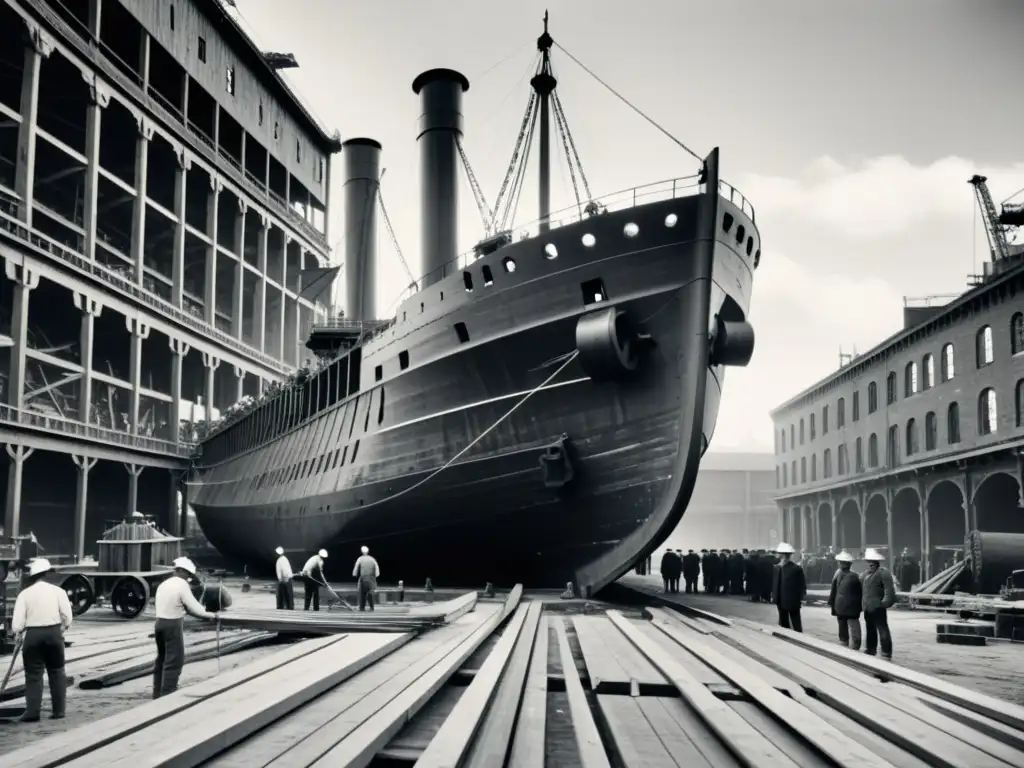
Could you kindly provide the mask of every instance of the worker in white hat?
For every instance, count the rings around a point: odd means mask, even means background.
[[[838,623],[838,635],[840,644],[847,646],[856,651],[860,650],[862,639],[860,620],[862,604],[862,585],[859,575],[850,569],[854,558],[850,553],[844,550],[834,557],[839,568],[833,576],[828,604]]]
[[[887,611],[896,601],[896,592],[893,578],[888,569],[881,566],[886,557],[873,548],[868,548],[862,558],[868,562],[868,569],[861,577],[863,597],[862,602],[865,624],[865,652],[869,655],[875,655],[880,645],[882,658],[889,660],[892,658],[893,646],[891,634],[887,619]]]
[[[206,610],[193,595],[190,583],[196,576],[196,566],[188,557],[179,557],[174,562],[174,574],[158,586],[155,596],[156,619],[154,633],[157,651],[153,680],[153,699],[173,692],[177,689],[185,658],[185,648],[183,626],[186,613],[201,619],[216,619],[217,615]]]
[[[380,574],[379,566],[375,558],[370,555],[368,546],[361,546],[361,556],[356,560],[352,575],[357,581],[358,606],[360,611],[364,611],[368,605],[370,611],[374,611],[374,594]]]
[[[21,641],[24,667],[26,708],[19,721],[26,722],[40,721],[43,691],[43,674],[45,670],[49,684],[53,719],[64,719],[66,699],[65,651],[63,634],[72,627],[72,608],[66,590],[44,581],[46,574],[51,571],[51,563],[43,558],[35,558],[29,563],[27,576],[28,586],[19,593],[15,601],[12,620],[12,630]]]
[[[294,610],[294,591],[293,580],[294,576],[290,562],[283,548],[279,546],[274,550],[277,556],[276,567],[277,588],[276,593],[276,609]]]
[[[780,626],[802,633],[801,605],[806,597],[806,578],[802,567],[791,560],[795,550],[791,545],[785,542],[780,542],[776,550],[780,557],[780,562],[774,567],[772,583],[772,598],[777,608]]]
[[[318,553],[310,557],[306,562],[301,572],[301,576],[304,583],[304,610],[309,611],[312,605],[312,610],[319,611],[320,586],[326,585],[326,579],[323,572],[324,561],[328,556],[328,552],[324,549],[320,549]]]

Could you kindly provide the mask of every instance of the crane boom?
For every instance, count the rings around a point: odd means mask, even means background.
[[[976,174],[967,181],[973,186],[980,210],[984,221],[986,234],[990,245],[993,261],[1001,261],[1010,257],[1010,250],[1005,231],[1005,225],[1001,224],[990,192],[987,186],[987,177]]]

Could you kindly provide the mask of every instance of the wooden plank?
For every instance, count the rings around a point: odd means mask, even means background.
[[[798,722],[788,721],[779,722],[770,714],[751,701],[729,701],[728,706],[736,713],[803,768],[833,768],[837,764],[819,754],[806,742],[801,737],[798,731],[802,724]],[[850,766],[855,764],[848,761],[837,765]],[[868,752],[877,764],[878,757]],[[882,762],[888,768],[892,768],[888,762]]]
[[[1024,731],[1024,707],[958,686],[895,664],[828,643],[806,635],[779,628],[770,632],[775,636],[854,666],[884,679],[896,681],[917,689],[1008,725],[1020,731]]]
[[[121,713],[47,737],[4,756],[4,768],[53,768],[193,706],[204,700],[248,682],[343,640],[345,635],[335,635],[304,641],[258,661],[239,667],[156,700],[143,703]]]
[[[530,661],[529,669],[516,723],[514,736],[506,768],[545,768],[545,743],[547,718],[549,625],[543,614],[539,621]]]
[[[801,737],[838,765],[851,768],[891,768],[890,764],[851,739],[792,699],[782,694],[759,676],[749,671],[718,651],[719,641],[700,642],[693,637],[681,638],[681,631],[665,621],[656,625],[659,630],[681,643],[685,640],[686,647],[700,659],[750,696],[758,705],[780,721],[799,731]],[[745,714],[749,708],[736,706],[744,702],[732,702],[732,708],[750,722],[750,718]],[[771,739],[781,748],[792,754],[781,742]]]
[[[722,633],[739,643],[752,655],[765,659],[799,681],[805,688],[813,690],[818,699],[915,755],[927,761],[936,768],[1007,768],[1005,764],[954,738],[927,723],[905,714],[888,704],[872,698],[855,687],[847,685],[821,673],[797,659],[787,650],[769,642],[753,632],[723,628]]]
[[[412,635],[374,634],[349,635],[342,641],[267,674],[256,680],[199,703],[176,717],[156,723],[131,735],[69,763],[69,768],[193,768],[358,672],[412,639]]]
[[[909,689],[925,704],[950,717],[1017,749],[1024,751],[1024,733],[999,722],[953,704],[948,703],[938,698],[915,689]]]
[[[568,641],[565,624],[563,620],[553,620],[552,625],[555,631],[557,646],[563,672],[570,715],[582,768],[610,768],[610,763],[605,750],[577,670]]]
[[[735,758],[730,755],[728,760],[717,762],[710,760],[701,749],[699,739],[704,738],[719,744],[707,728],[701,724],[697,742],[685,729],[671,711],[674,707],[686,707],[680,700],[661,697],[642,697],[635,702],[643,713],[657,737],[665,746],[681,768],[726,768],[737,765]],[[642,765],[632,766],[627,763],[627,768],[643,768]]]
[[[728,749],[725,745],[711,730],[694,709],[681,699],[654,698],[642,699],[638,703],[646,710],[651,721],[660,723],[662,716],[652,711],[659,704],[664,715],[676,724],[680,730],[703,757],[714,768],[740,768],[750,765]]]
[[[619,661],[629,678],[637,695],[671,695],[675,692],[671,684],[622,634],[610,621],[607,617],[594,617],[606,647]]]
[[[579,642],[592,691],[596,693],[616,693],[620,688],[630,689],[631,679],[620,659],[606,646],[599,622],[611,623],[602,617],[584,617],[576,616],[571,619]]]
[[[629,697],[610,695],[597,695],[597,701],[622,764],[626,768],[680,768],[685,764],[677,761],[651,725],[638,703],[639,697]],[[687,768],[693,763],[686,763]]]
[[[524,624],[494,698],[485,715],[484,719],[464,761],[467,768],[492,768],[496,765],[504,765],[511,744],[517,716],[523,697],[530,659],[537,636],[543,607],[541,601],[530,602]],[[543,723],[540,730],[541,744],[544,736]]]
[[[510,593],[501,610],[482,624],[446,656],[401,693],[379,709],[367,713],[360,722],[345,719],[330,737],[319,739],[320,759],[304,764],[318,768],[343,768],[368,765],[373,758],[429,700],[476,649],[518,605],[522,592],[522,585],[516,585]],[[339,729],[345,733],[339,741],[335,735]]]
[[[609,618],[626,636],[662,673],[679,691],[682,697],[700,716],[711,729],[748,768],[795,768],[796,764],[741,718],[724,702],[719,700],[672,658],[665,649],[639,631],[617,611],[608,611]]]
[[[525,622],[530,607],[520,603],[500,638],[448,718],[431,740],[417,762],[418,768],[445,768],[459,765],[468,751],[471,743],[497,690],[498,684],[508,664]],[[499,759],[503,764],[504,749]]]
[[[712,686],[719,689],[724,686],[734,690],[730,684],[720,675],[702,662],[695,656],[669,639],[655,628],[650,621],[630,619],[630,622],[635,629],[665,650],[670,652],[674,661],[684,668],[688,674],[706,686]],[[739,691],[735,691],[738,696]]]

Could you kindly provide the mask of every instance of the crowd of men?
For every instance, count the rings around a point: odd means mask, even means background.
[[[771,602],[773,568],[782,561],[779,553],[763,549],[754,550],[702,549],[699,554],[691,549],[684,554],[681,549],[668,549],[662,555],[660,570],[666,592],[679,592],[679,579],[683,579],[685,593],[695,593],[701,590],[709,594],[747,595],[752,601]]]

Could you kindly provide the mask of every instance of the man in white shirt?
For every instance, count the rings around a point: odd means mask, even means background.
[[[171,693],[177,689],[185,658],[183,623],[185,614],[190,614],[198,618],[217,619],[217,614],[208,612],[192,594],[190,582],[196,576],[196,566],[188,557],[182,557],[174,560],[174,574],[158,586],[155,596],[156,619],[154,633],[157,650],[153,681],[153,699]]]
[[[309,611],[312,604],[313,611],[319,611],[319,589],[322,584],[327,584],[323,572],[324,559],[328,556],[327,550],[321,549],[318,553],[308,559],[302,569],[301,574],[304,584],[304,610]]]
[[[66,690],[64,633],[72,627],[72,609],[66,590],[43,581],[44,575],[52,569],[49,560],[35,557],[30,563],[28,569],[28,586],[19,593],[16,599],[12,619],[12,629],[16,636],[22,639],[26,708],[19,721],[26,722],[40,721],[43,691],[43,674],[45,670],[49,683],[53,719],[65,718]]]
[[[277,547],[275,551],[278,556],[276,563],[277,591],[276,598],[276,609],[294,610],[294,603],[293,572],[290,563],[282,547]]]
[[[378,562],[369,553],[368,547],[361,546],[361,556],[356,560],[352,575],[357,580],[358,600],[359,611],[364,611],[368,605],[370,611],[374,611],[374,593],[377,587],[377,581],[380,574]]]

